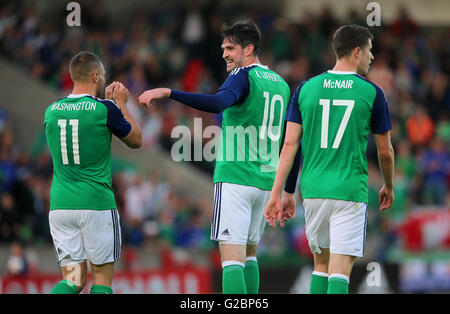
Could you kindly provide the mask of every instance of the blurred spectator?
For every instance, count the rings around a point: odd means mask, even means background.
[[[124,214],[123,216],[126,222],[128,228],[125,228],[126,237],[130,244],[137,246],[141,245],[144,240],[144,236],[142,228],[143,224],[144,214],[144,200],[146,191],[143,188],[143,179],[141,175],[137,174],[133,174],[129,181],[127,185],[128,186],[125,192],[124,199]]]
[[[413,90],[414,86],[414,80],[410,71],[407,66],[404,62],[399,62],[399,63],[395,72],[394,75],[395,86],[399,92],[405,93],[406,95],[410,94]]]
[[[431,116],[434,120],[438,118],[440,114],[448,113],[450,109],[450,85],[448,79],[448,75],[442,73],[438,73],[433,78],[431,87],[427,96],[426,97],[428,106],[431,112]]]
[[[4,131],[7,125],[7,122],[8,120],[6,112],[1,109],[0,110],[0,134]]]
[[[147,112],[147,116],[143,124],[142,129],[142,148],[147,149],[153,147],[158,147],[159,145],[162,129],[162,123],[163,125],[161,109],[157,104],[153,104],[152,110]]]
[[[449,111],[442,113],[438,119],[437,124],[436,130],[437,136],[441,139],[448,145],[450,144],[450,126]]]
[[[147,196],[144,202],[145,214],[145,220],[156,220],[161,211],[165,209],[167,199],[171,189],[169,185],[158,170],[156,170],[150,174],[146,182],[151,190],[151,194]]]
[[[373,82],[383,89],[387,98],[393,94],[394,80],[394,74],[392,70],[389,66],[386,56],[382,55],[377,55],[374,60],[372,66],[371,64],[370,70],[367,76],[369,80]]]
[[[391,29],[394,34],[399,37],[402,38],[406,37],[406,36],[414,34],[418,32],[419,28],[418,24],[412,18],[405,7],[401,7],[399,11],[398,16],[391,24]]]
[[[272,56],[277,60],[281,60],[290,59],[291,57],[292,46],[291,41],[288,35],[288,24],[285,18],[278,18],[274,23],[274,30],[273,34],[270,39],[270,47],[272,52]]]
[[[8,275],[24,275],[28,273],[28,261],[24,253],[24,249],[23,249],[22,245],[17,242],[13,242],[11,246],[10,254],[7,259],[6,267],[6,271]]]
[[[396,151],[396,167],[408,180],[412,180],[416,174],[418,169],[418,162],[412,154],[410,145],[407,141],[403,141],[398,144]]]
[[[414,113],[410,116],[406,122],[406,127],[409,139],[412,145],[416,148],[420,148],[426,146],[430,141],[434,133],[434,122],[427,113],[424,107],[419,106]]]
[[[2,241],[9,242],[18,239],[20,230],[20,216],[18,210],[15,205],[15,201],[11,194],[5,191],[0,196],[0,240]]]
[[[203,49],[203,39],[205,35],[205,26],[203,17],[197,2],[192,0],[188,2],[184,16],[184,20],[182,26],[182,32],[181,36],[184,43],[187,46],[189,58],[197,58],[202,57]]]
[[[17,151],[15,146],[13,145],[14,141],[13,133],[10,129],[6,128],[0,135],[0,162],[1,184],[0,191],[11,191],[13,185],[16,179],[17,171],[16,166],[14,162],[14,157],[16,157]]]
[[[424,150],[423,154],[421,156],[420,170],[423,177],[423,191],[424,199],[426,204],[431,204],[444,205],[447,191],[448,190],[447,179],[450,174],[450,157],[448,149],[438,137],[434,137],[431,143],[431,146]]]

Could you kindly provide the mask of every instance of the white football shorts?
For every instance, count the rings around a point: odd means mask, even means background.
[[[367,204],[362,202],[354,202],[342,200],[328,199],[304,199],[303,203],[305,212],[305,220],[306,234],[311,251],[320,255],[321,251],[320,248],[330,248],[330,253],[347,255],[359,257],[363,257],[366,237],[367,215],[368,213]]]
[[[50,210],[49,217],[50,231],[52,236],[58,263],[62,266],[66,266],[74,262],[81,262],[88,260],[95,265],[100,265],[116,261],[120,258],[121,244],[121,232],[119,215],[117,209],[105,210],[67,210]]]
[[[264,216],[265,207],[270,197],[270,191],[264,190],[254,187],[235,184],[219,182],[215,184],[214,201],[214,210],[211,228],[211,239],[221,243],[234,244],[249,244],[254,245],[258,244],[261,239],[266,223]]]

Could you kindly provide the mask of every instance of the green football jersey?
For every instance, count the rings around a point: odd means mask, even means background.
[[[252,65],[247,67],[239,68],[232,71],[227,79],[219,90],[230,90],[235,96],[236,102],[230,107],[224,110],[222,120],[222,132],[216,160],[214,175],[214,183],[224,182],[256,187],[265,190],[271,190],[275,177],[283,131],[285,116],[290,97],[290,90],[288,84],[277,74],[265,66],[259,65]]]
[[[352,72],[328,71],[301,84],[292,98],[286,120],[302,124],[303,130],[302,144],[301,144],[303,163],[301,174],[301,191],[303,198],[319,198],[336,199],[368,203],[368,171],[366,153],[369,132],[384,133],[391,129],[391,124],[386,99],[382,90],[375,84]]]
[[[47,142],[53,163],[53,179],[50,194],[50,210],[61,209],[79,209],[104,210],[116,208],[115,200],[112,188],[111,169],[111,134],[121,137],[125,136],[131,131],[131,126],[125,119],[121,111],[113,101],[96,98],[86,94],[80,95],[70,95],[52,104],[46,109],[44,122]]]

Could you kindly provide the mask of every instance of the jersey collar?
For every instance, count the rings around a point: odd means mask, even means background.
[[[337,71],[329,70],[326,72],[333,74],[356,74],[355,72],[351,71]]]
[[[93,97],[92,95],[88,94],[71,94],[66,97],[67,98],[79,98],[87,96]]]
[[[254,63],[249,65],[248,66],[242,67],[241,67],[242,69],[254,66],[256,66],[260,67],[264,69],[270,69],[266,66],[258,63]]]
[[[264,69],[268,69],[269,68],[265,65],[263,65],[258,63],[254,63],[250,65],[247,67],[254,66],[258,66]]]

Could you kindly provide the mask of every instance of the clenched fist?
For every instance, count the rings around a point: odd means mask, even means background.
[[[129,95],[129,91],[128,90],[122,83],[118,82],[116,86],[113,90],[113,94],[112,96],[115,102],[119,104],[124,105],[127,103]]]

